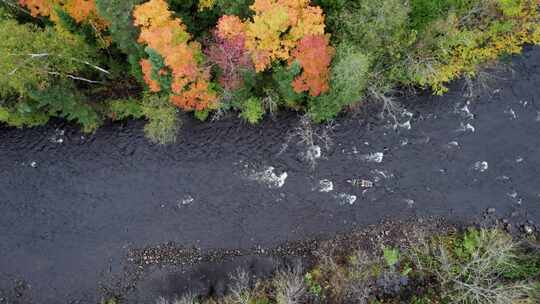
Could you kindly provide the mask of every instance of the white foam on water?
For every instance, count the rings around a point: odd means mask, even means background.
[[[458,142],[456,141],[452,141],[448,143],[448,147],[458,147],[460,146]]]
[[[327,179],[324,179],[319,181],[318,190],[320,192],[326,192],[326,193],[330,192],[334,190],[334,186],[333,182]]]
[[[65,131],[60,129],[56,129],[55,132],[55,133],[52,137],[51,135],[50,141],[53,143],[61,144],[64,142],[64,138],[63,137],[65,133]]]
[[[321,158],[322,154],[322,152],[321,147],[317,145],[312,145],[314,146],[309,147],[306,153],[307,158],[310,159],[317,159]]]
[[[400,141],[400,145],[403,146],[404,146],[408,145],[409,141],[408,138],[404,138]]]
[[[478,161],[473,165],[474,170],[476,170],[480,172],[484,172],[488,170],[489,166],[487,162],[485,161]]]
[[[402,128],[408,130],[410,130],[412,128],[410,120],[407,121],[403,123],[399,123],[398,122],[397,127]]]
[[[340,193],[335,196],[338,200],[341,205],[354,205],[357,199],[357,197],[358,196],[345,193]]]
[[[511,178],[509,176],[503,175],[502,176],[498,176],[496,179],[496,180],[505,182],[510,181]]]
[[[513,109],[511,108],[509,109],[504,111],[504,113],[510,115],[512,119],[515,119],[513,120],[517,119],[517,115]]]
[[[378,182],[382,180],[380,179],[385,179],[385,180],[394,178],[395,176],[393,173],[386,170],[380,170],[376,169],[371,171],[371,172],[374,176],[373,177],[375,182]]]
[[[513,192],[507,193],[507,196],[514,200],[518,205],[521,205],[523,201],[522,197],[520,197],[516,191],[511,191]]]
[[[469,132],[474,133],[475,131],[476,130],[474,126],[469,123],[465,124],[462,121],[461,124],[460,129],[458,129],[458,131],[463,132]]]
[[[459,108],[457,108],[455,112],[460,114],[466,119],[474,119],[475,117],[475,115],[471,112],[469,108],[470,103],[468,100],[467,102],[463,107]]]
[[[372,153],[366,154],[361,156],[361,159],[368,162],[382,163],[384,157],[384,153],[380,152],[374,152],[376,153]]]
[[[277,155],[278,155],[278,156],[282,154],[287,150],[289,146],[288,143],[283,143],[281,146],[280,150]]]
[[[518,193],[516,191],[512,191],[514,192],[507,193],[508,196],[515,199],[516,197],[517,199]]]
[[[278,175],[274,172],[275,168],[270,166],[259,172],[252,172],[249,178],[267,186],[272,189],[275,189],[283,187],[288,177],[288,173],[284,172]]]
[[[178,202],[178,206],[179,208],[183,206],[188,205],[194,202],[194,198],[190,195],[186,195],[185,197]]]
[[[411,208],[414,206],[415,202],[414,200],[410,199],[406,199],[404,200],[408,207]]]

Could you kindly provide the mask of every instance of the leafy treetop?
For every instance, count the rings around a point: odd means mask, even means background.
[[[105,31],[108,27],[108,23],[97,14],[96,4],[95,4],[94,0],[19,0],[20,5],[28,8],[32,16],[37,17],[42,16],[51,18],[54,22],[58,22],[59,17],[55,11],[55,7],[59,7],[63,9],[78,23],[87,22],[91,24],[98,32]]]
[[[245,23],[246,39],[246,46],[250,50],[257,72],[263,71],[270,67],[275,60],[289,60],[291,52],[302,38],[308,35],[324,35],[325,26],[324,23],[324,15],[321,8],[309,5],[310,0],[255,0],[254,4],[250,7],[254,14],[253,19]]]
[[[300,41],[297,48],[293,52],[293,58],[299,62],[303,70],[302,74],[297,77],[292,83],[294,90],[298,93],[309,91],[311,96],[317,96],[328,91],[329,90],[330,66],[332,58],[335,53],[334,48],[329,45],[329,37],[324,35],[308,35],[303,38]]]
[[[172,93],[170,99],[173,104],[185,110],[196,110],[200,111],[210,108],[215,108],[217,101],[215,94],[210,88],[209,84],[210,72],[201,66],[202,56],[201,45],[193,40],[186,27],[179,18],[174,18],[165,0],[152,0],[136,7],[133,13],[135,25],[139,26],[141,30],[138,42],[147,45],[147,54],[156,53],[163,58],[164,65],[171,73],[170,89]],[[145,79],[152,91],[159,91],[156,83],[158,74],[166,74],[165,70],[155,65],[150,68],[148,60],[141,60],[141,66],[145,74]],[[149,73],[149,71],[157,68],[157,72]]]

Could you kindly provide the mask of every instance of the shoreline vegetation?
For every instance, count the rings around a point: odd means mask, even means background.
[[[457,228],[442,221],[417,221],[397,223],[384,223],[376,228],[359,231],[322,241],[291,244],[279,250],[285,263],[277,263],[272,273],[257,276],[251,271],[241,267],[229,272],[224,288],[218,294],[209,286],[204,293],[181,286],[173,290],[183,290],[181,294],[171,293],[157,298],[153,303],[164,304],[278,304],[325,303],[395,304],[400,303],[423,304],[532,304],[540,301],[540,247],[537,233],[528,231],[508,233],[501,223],[486,224],[467,228]],[[172,257],[164,251],[164,255],[140,256],[141,268],[151,259],[161,258],[170,262]],[[123,297],[115,297],[103,302],[107,304],[127,303]],[[189,260],[186,255],[180,255],[178,263],[183,264]]]
[[[53,116],[78,123],[85,132],[94,132],[105,120],[146,119],[145,134],[156,143],[173,143],[181,124],[178,111],[190,112],[199,120],[215,120],[229,113],[237,113],[246,122],[254,124],[281,109],[288,109],[306,114],[315,123],[331,122],[342,111],[360,106],[366,100],[379,101],[390,116],[400,107],[393,97],[403,90],[428,90],[435,94],[445,94],[446,84],[460,77],[474,78],[481,67],[502,57],[520,53],[525,44],[540,44],[540,2],[532,0],[223,0],[1,0],[0,5],[0,122],[14,127],[30,127],[45,124]]]

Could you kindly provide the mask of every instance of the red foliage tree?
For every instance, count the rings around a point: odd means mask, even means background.
[[[221,71],[219,82],[225,89],[230,91],[238,88],[243,85],[242,72],[246,70],[253,70],[254,68],[249,53],[245,46],[245,33],[239,28],[243,25],[238,17],[228,16],[224,16],[219,20],[217,28],[213,34],[213,40],[205,51],[209,61],[213,63],[219,67]]]

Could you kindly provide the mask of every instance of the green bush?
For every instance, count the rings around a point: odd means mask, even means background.
[[[252,124],[255,124],[262,120],[263,116],[265,113],[264,109],[262,105],[261,100],[255,97],[250,98],[244,102],[242,111],[241,112],[240,117],[241,117],[247,121]]]
[[[49,114],[41,112],[36,112],[31,110],[32,108],[23,103],[19,103],[15,107],[11,108],[0,106],[0,122],[4,122],[8,124],[6,125],[17,127],[33,127],[45,124],[49,121]]]
[[[339,42],[351,44],[364,53],[372,55],[383,56],[387,53],[395,54],[405,50],[407,45],[410,34],[407,29],[410,9],[403,0],[384,0],[376,1],[354,0],[352,1],[347,1],[347,5],[337,10],[329,11],[329,17],[334,27],[333,31],[334,39]]]
[[[518,268],[516,257],[521,256],[519,244],[513,240],[511,236],[506,233],[496,229],[491,230],[483,229],[469,229],[460,236],[436,238],[413,251],[412,260],[417,268],[422,271],[423,275],[435,277],[439,285],[436,289],[440,290],[441,301],[450,303],[501,304],[514,303],[519,300],[527,299],[533,286],[528,282],[520,279],[536,279],[537,272],[529,272],[518,278],[520,280],[508,281],[501,275],[507,270]]]
[[[422,31],[433,21],[444,16],[451,10],[458,14],[462,14],[471,10],[478,4],[480,0],[411,0],[411,6],[410,23],[412,28],[418,31]],[[515,0],[508,0],[513,1]]]
[[[281,98],[284,102],[287,107],[295,109],[300,109],[306,97],[304,93],[300,94],[296,93],[293,88],[291,84],[296,77],[300,74],[301,70],[300,64],[295,60],[290,67],[286,67],[278,65],[274,66],[272,75],[277,91]]]
[[[317,122],[327,121],[335,118],[340,111],[345,107],[361,101],[365,90],[369,80],[369,73],[371,62],[369,57],[348,44],[343,44],[338,47],[337,53],[332,67],[331,82],[331,89],[329,93],[314,98],[310,98],[308,111],[312,119]]]
[[[136,100],[130,98],[128,99],[121,99],[113,100],[108,102],[109,106],[108,112],[108,116],[115,120],[119,121],[120,120],[124,120],[129,118],[138,119],[142,118],[144,116],[144,112],[142,107],[140,103]]]
[[[55,116],[64,118],[70,121],[74,121],[82,125],[84,132],[92,132],[96,130],[101,123],[101,119],[95,109],[88,104],[88,101],[85,96],[79,94],[77,90],[70,88],[68,84],[50,87],[44,90],[36,90],[29,92],[29,97],[33,100],[37,101],[37,106],[35,112],[39,110],[46,111],[51,116]]]
[[[209,114],[209,110],[205,109],[207,110],[197,111],[195,111],[194,114],[195,118],[196,118],[201,121],[206,121],[210,113]]]
[[[146,94],[143,99],[143,112],[148,121],[144,129],[146,136],[153,142],[163,144],[173,143],[176,141],[177,133],[180,127],[180,122],[177,113],[177,109],[169,103],[167,96],[163,96],[152,94]]]

